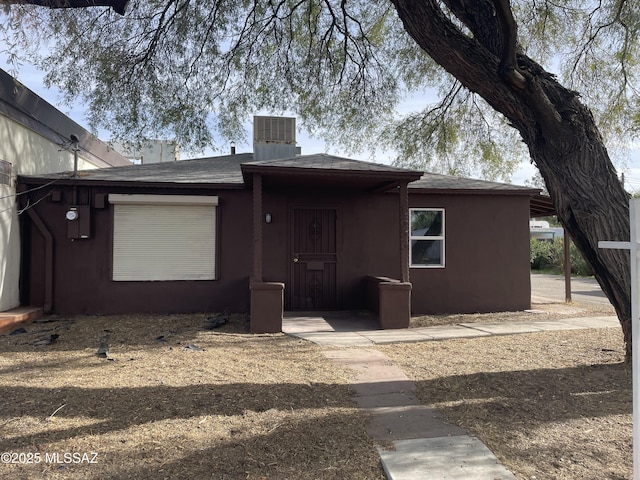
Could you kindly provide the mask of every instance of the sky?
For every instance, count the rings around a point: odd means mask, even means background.
[[[27,63],[19,67],[18,80],[41,97],[78,123],[86,128],[86,106],[79,103],[72,107],[62,104],[58,90],[45,88],[42,79],[44,74]],[[337,147],[330,147],[321,139],[312,137],[309,133],[298,127],[297,142],[302,149],[303,154],[325,153],[357,159],[381,163],[390,164],[395,155],[391,152],[380,151],[372,158],[369,152],[353,153],[348,153]],[[624,168],[625,178],[625,186],[630,193],[640,192],[640,144],[637,149],[631,151]],[[523,185],[535,175],[537,170],[528,160],[520,164],[511,178],[511,184]],[[433,102],[425,97],[418,97],[405,100],[405,105],[412,105],[427,104]],[[248,127],[246,145],[242,145],[238,142],[238,153],[251,150],[250,137],[251,133]],[[7,64],[0,47],[0,67],[8,71],[12,70],[11,66]],[[109,141],[108,132],[98,132],[98,136],[104,141]],[[215,153],[205,152],[202,156],[216,155]]]

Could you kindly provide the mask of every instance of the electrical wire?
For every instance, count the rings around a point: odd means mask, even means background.
[[[31,189],[21,192],[13,194],[0,197],[0,200],[11,198],[17,199],[18,196],[26,193],[30,193],[41,189],[51,185],[61,179],[55,179],[47,183]],[[17,211],[18,216],[23,213],[23,212],[36,205],[45,198],[49,197],[51,194],[50,192],[42,197],[37,201],[33,204],[30,204],[30,200],[28,200],[27,204],[24,208]],[[0,210],[0,214],[13,210],[16,206],[15,202],[14,204],[4,210]]]
[[[59,178],[51,181],[47,183],[31,189],[24,191],[4,196],[0,196],[0,200],[7,199],[5,198],[17,197],[24,194],[36,191],[40,189],[45,188],[62,179],[63,178]]]
[[[30,204],[30,199],[28,199],[27,204],[23,209],[19,210],[18,210],[17,214],[20,215],[26,211],[27,210],[34,207],[43,200],[48,197],[51,196],[51,192],[50,192],[45,195],[32,204]]]

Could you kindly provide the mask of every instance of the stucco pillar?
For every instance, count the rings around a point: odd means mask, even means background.
[[[250,329],[251,333],[277,333],[282,331],[282,324],[284,297],[284,284],[275,282],[251,282],[251,298]]]
[[[399,200],[400,248],[401,276],[401,282],[406,283],[410,281],[409,272],[409,213],[408,190],[407,182],[400,185]]]
[[[393,329],[408,328],[410,323],[411,313],[411,284],[407,282],[381,282],[379,285],[379,320],[381,329]]]
[[[275,282],[263,282],[263,229],[262,186],[262,176],[258,174],[253,174],[253,265],[250,286],[251,303],[250,308],[250,329],[252,333],[273,333],[280,332],[282,328],[284,289],[284,284]]]
[[[263,256],[262,239],[262,176],[258,174],[254,174],[253,177],[253,259],[252,282],[262,282],[262,260]]]

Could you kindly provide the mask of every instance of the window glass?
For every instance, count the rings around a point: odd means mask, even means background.
[[[444,253],[445,249],[444,228],[444,209],[410,209],[410,216],[411,227],[410,238],[410,250],[411,267],[444,267]]]
[[[443,264],[442,251],[443,240],[412,240],[411,245],[411,262],[413,266],[424,265],[429,265],[440,266]]]
[[[442,235],[443,211],[441,210],[418,210],[416,209],[411,211],[411,236],[438,236]]]

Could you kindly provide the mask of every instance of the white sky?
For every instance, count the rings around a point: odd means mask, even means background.
[[[60,97],[57,89],[45,89],[42,81],[43,73],[24,63],[19,69],[18,80],[41,97],[81,125],[86,126],[86,106],[79,104],[70,109],[59,101]],[[394,156],[393,152],[377,152],[373,159],[367,151],[354,154],[349,154],[337,147],[329,148],[323,140],[313,137],[299,127],[297,134],[297,142],[304,154],[321,153],[327,153],[357,159],[389,164]],[[640,144],[637,150],[633,150],[625,168],[625,187],[632,193],[640,191]],[[521,163],[511,179],[511,184],[522,185],[534,176],[536,169],[530,162],[526,161]],[[405,105],[414,105],[427,104],[429,99],[418,97],[406,100]],[[0,67],[11,72],[11,66],[7,64],[6,59],[0,50]],[[249,151],[251,147],[243,146],[238,142],[238,153]],[[108,132],[97,132],[102,140],[108,140]],[[248,138],[246,144],[251,145]],[[248,136],[251,130],[247,129]]]

